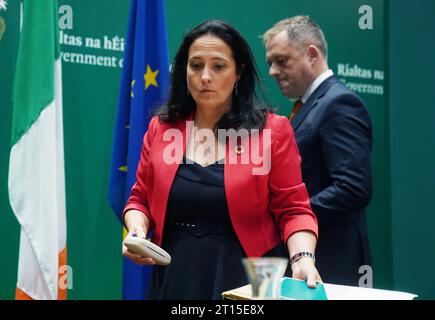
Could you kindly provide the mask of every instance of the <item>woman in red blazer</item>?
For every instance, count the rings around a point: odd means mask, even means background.
[[[241,261],[243,257],[281,256],[290,257],[292,276],[306,280],[311,288],[321,281],[314,263],[314,252],[317,239],[317,220],[310,207],[308,194],[301,179],[300,158],[291,126],[286,118],[273,114],[268,108],[259,106],[255,98],[255,90],[258,77],[254,60],[248,44],[232,26],[220,20],[207,20],[186,34],[172,65],[171,91],[168,102],[151,121],[144,139],[136,182],[133,187],[123,215],[125,225],[129,232],[145,238],[150,231],[154,230],[152,241],[170,253],[172,257],[170,265],[154,267],[148,298],[157,299],[219,299],[222,292],[248,283]],[[153,259],[132,253],[123,245],[123,254],[139,264],[156,264]]]

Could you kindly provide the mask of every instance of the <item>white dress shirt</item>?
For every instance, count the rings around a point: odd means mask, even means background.
[[[321,84],[321,83],[334,74],[332,70],[330,69],[329,69],[323,73],[316,78],[307,89],[303,95],[301,99],[304,104],[309,98],[312,94]]]

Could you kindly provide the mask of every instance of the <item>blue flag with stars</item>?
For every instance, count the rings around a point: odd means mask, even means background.
[[[169,85],[169,71],[167,37],[164,7],[164,0],[132,0],[131,4],[120,91],[115,131],[114,137],[108,195],[110,204],[118,218],[121,219],[122,212],[136,178],[136,171],[140,157],[142,142],[154,109],[166,102]],[[123,257],[123,299],[145,299],[151,267],[137,265]]]

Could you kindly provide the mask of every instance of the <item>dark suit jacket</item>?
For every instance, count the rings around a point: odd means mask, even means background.
[[[311,209],[309,196],[303,183],[300,167],[300,158],[292,129],[287,118],[269,113],[265,127],[260,135],[258,144],[253,143],[251,138],[243,140],[241,144],[245,151],[244,155],[248,154],[249,147],[263,146],[264,130],[270,130],[270,145],[265,147],[263,154],[270,150],[270,172],[259,175],[253,175],[253,169],[259,167],[250,156],[246,164],[241,161],[242,155],[235,155],[235,146],[230,138],[226,146],[226,160],[224,166],[225,191],[230,218],[236,234],[247,256],[261,256],[282,242],[286,242],[289,236],[298,231],[307,230],[317,235],[317,220]],[[162,244],[167,203],[172,184],[186,148],[186,142],[189,138],[185,120],[174,124],[161,124],[156,116],[151,121],[144,138],[141,156],[137,172],[137,178],[123,213],[133,208],[139,210],[147,216],[151,224],[150,228],[155,230],[152,240],[158,245]],[[175,152],[176,161],[172,163],[164,162],[165,152],[174,151],[174,142],[170,136],[165,138],[165,134],[175,130],[180,133],[175,145],[182,148]],[[236,162],[230,162],[232,155],[238,156]],[[289,172],[284,176],[282,172]]]
[[[371,149],[372,142],[371,123],[368,111],[362,100],[331,75],[318,87],[296,115],[291,122],[302,159],[302,175],[310,196],[312,209],[318,217],[319,229],[319,239],[316,251],[317,261],[316,265],[324,282],[341,284],[358,285],[358,280],[363,275],[358,272],[360,266],[371,263],[366,222],[365,209],[369,202],[372,194]]]

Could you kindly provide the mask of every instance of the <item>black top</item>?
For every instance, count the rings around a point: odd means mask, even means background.
[[[224,184],[224,165],[217,162],[204,168],[197,163],[187,164],[184,158],[178,169],[169,195],[162,246],[172,257],[171,263],[167,266],[155,266],[152,273],[148,299],[221,299],[221,292],[249,284],[241,260],[245,255],[232,226],[227,206]],[[285,255],[286,251],[282,245],[270,251],[267,255]]]
[[[166,217],[166,223],[173,221],[185,221],[201,219],[226,222],[230,224],[230,220],[227,205],[224,186],[224,165],[216,162],[206,167],[203,167],[197,163],[187,164],[184,156],[183,161],[184,164],[180,165],[169,196]]]

